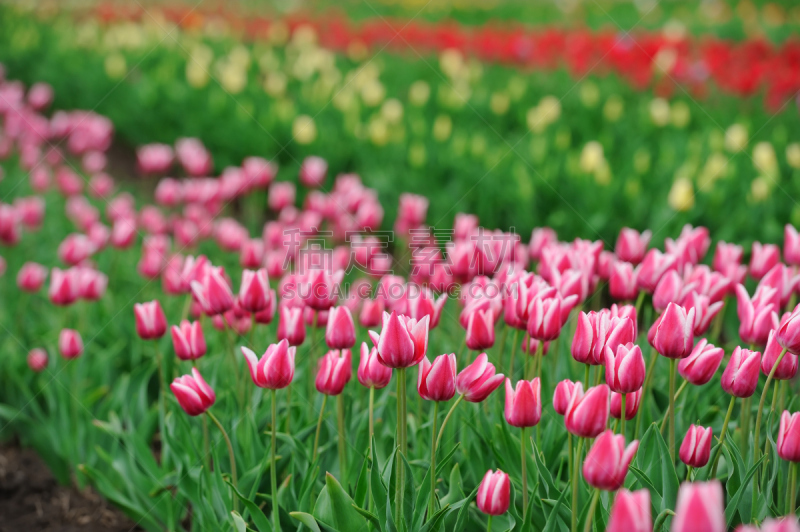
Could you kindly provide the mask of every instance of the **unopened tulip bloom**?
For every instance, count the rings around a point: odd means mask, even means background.
[[[800,353],[800,305],[798,305],[787,318],[784,318],[781,322],[776,335],[777,342],[784,348],[793,353]]]
[[[207,411],[215,402],[216,396],[213,390],[206,382],[196,368],[192,368],[192,375],[184,375],[176,379],[171,383],[170,387],[182,409],[190,416],[197,416]]]
[[[610,430],[605,430],[596,440],[587,454],[583,464],[583,475],[588,484],[598,489],[609,491],[615,491],[623,485],[627,474],[629,465],[637,451],[639,442],[635,440],[626,447],[624,435],[616,435]]]
[[[626,403],[625,404],[625,417],[626,421],[633,419],[638,412],[641,400],[642,392],[641,388],[634,392],[625,394]],[[619,393],[611,392],[610,409],[610,416],[616,419],[621,419],[622,399],[622,395]]]
[[[672,523],[671,532],[726,532],[727,528],[724,510],[724,501],[722,487],[718,480],[707,482],[684,482],[679,489],[676,511]]]
[[[206,314],[212,316],[223,314],[232,308],[234,304],[234,298],[230,287],[223,274],[222,268],[218,267],[208,267],[203,276],[202,282],[193,279],[190,284],[193,297],[198,301]]]
[[[91,268],[81,266],[78,270],[78,280],[80,297],[88,301],[98,301],[105,293],[108,282],[108,277],[104,274]]]
[[[765,345],[770,331],[779,327],[778,313],[779,307],[779,297],[776,289],[766,286],[759,286],[751,300],[743,284],[738,284],[735,289],[737,297],[737,311],[740,322],[739,334],[743,342],[755,345]]]
[[[560,415],[564,416],[567,411],[574,392],[575,384],[574,382],[566,379],[557,384],[554,392],[553,405],[556,412]]]
[[[207,351],[207,348],[201,324],[199,321],[191,322],[187,320],[183,320],[179,326],[173,325],[171,328],[171,335],[176,356],[182,360],[195,360],[205,355]]]
[[[712,303],[709,297],[693,291],[683,302],[683,306],[687,311],[691,309],[695,311],[695,316],[693,332],[696,337],[705,334],[710,326],[712,321],[720,311],[724,304],[723,300]]]
[[[778,518],[767,518],[761,525],[761,532],[800,532],[800,526],[795,515]]]
[[[771,269],[780,262],[780,249],[775,244],[762,244],[758,242],[754,242],[752,246],[751,261],[750,260],[749,273],[754,279],[759,280]]]
[[[562,327],[561,310],[561,300],[558,296],[544,299],[536,297],[530,304],[529,317],[527,324],[527,332],[533,338],[544,341],[550,341],[556,339],[559,335]]]
[[[49,360],[47,353],[44,349],[38,348],[34,348],[28,353],[27,362],[31,370],[38,373],[41,372],[47,367]]]
[[[668,358],[675,359],[682,359],[689,355],[694,345],[694,331],[695,312],[693,308],[687,311],[682,307],[674,303],[670,303],[664,313],[658,320],[652,344],[658,353]]]
[[[784,460],[792,462],[800,462],[800,412],[792,414],[785,410],[781,415],[780,424],[777,442],[777,454]]]
[[[277,333],[277,338],[280,340],[286,339],[290,345],[295,346],[300,345],[304,342],[306,335],[305,323],[303,317],[303,307],[292,307],[282,304],[279,307],[279,319]]]
[[[331,274],[324,269],[309,269],[300,290],[301,297],[306,305],[315,310],[327,310],[335,305],[338,295],[338,286],[342,279],[345,272],[341,270]]]
[[[476,503],[480,511],[491,516],[502,515],[507,511],[510,503],[510,482],[507,474],[498,469],[495,473],[489,469],[481,481],[476,498]]]
[[[269,303],[266,308],[253,314],[256,323],[268,325],[272,322],[277,308],[277,297],[276,292],[273,288],[271,291],[270,289]]]
[[[481,353],[474,361],[460,372],[456,378],[456,390],[459,395],[463,395],[465,400],[469,402],[481,402],[485,399],[496,389],[501,385],[504,379],[504,374],[495,374],[496,370],[494,365],[488,361],[488,357],[486,353]]]
[[[769,332],[769,337],[761,361],[761,367],[762,371],[765,375],[769,375],[778,358],[779,358],[784,349],[779,343],[775,330]],[[788,380],[793,378],[797,372],[798,366],[798,357],[791,352],[787,351],[784,355],[773,376],[773,379],[780,380]]]
[[[319,360],[317,374],[315,382],[316,390],[327,395],[337,395],[341,394],[345,386],[349,381],[352,375],[351,356],[351,352],[348,348],[341,350],[331,350]]]
[[[58,345],[60,354],[67,359],[71,359],[79,357],[83,352],[84,347],[80,333],[78,331],[71,329],[63,329],[60,331]]]
[[[253,382],[259,387],[274,390],[285,388],[291,383],[294,376],[296,347],[290,346],[286,340],[282,340],[276,344],[271,344],[260,359],[253,351],[242,345],[241,350],[247,362]]]
[[[695,287],[695,283],[686,283],[679,273],[673,269],[664,274],[657,285],[653,294],[653,306],[659,312],[663,312],[670,303],[675,303],[680,304]]]
[[[420,397],[425,400],[436,401],[449,401],[455,394],[456,366],[456,359],[455,354],[444,354],[435,358],[432,364],[425,356],[418,366],[418,375],[417,386]]]
[[[705,339],[701,339],[695,346],[689,356],[679,361],[678,366],[678,370],[681,376],[694,385],[699,386],[708,383],[716,372],[724,356],[723,350],[711,344]]]
[[[750,397],[754,394],[758,381],[760,373],[760,360],[761,356],[758,351],[751,351],[737,346],[732,353],[729,361],[721,377],[721,384],[724,391],[731,395],[742,398]]]
[[[552,243],[556,243],[558,240],[556,232],[552,229],[547,227],[541,228],[539,227],[532,230],[531,238],[529,244],[528,249],[531,259],[536,261],[540,260],[543,249]]]
[[[348,349],[354,346],[356,342],[354,321],[350,310],[345,306],[332,307],[329,312],[325,336],[326,343],[330,349]]]
[[[642,261],[647,250],[648,245],[652,236],[652,232],[647,230],[640,233],[634,229],[625,227],[621,230],[615,245],[615,254],[620,260],[636,264]]]
[[[398,315],[393,311],[390,315],[384,311],[382,329],[379,335],[371,330],[369,334],[372,341],[378,350],[380,361],[385,365],[391,368],[404,368],[411,367],[419,363],[424,358],[427,351],[428,337],[428,315],[418,322],[413,319],[402,315]]]
[[[651,514],[650,491],[643,489],[631,492],[623,488],[616,493],[605,532],[653,532],[653,526]]]
[[[510,379],[506,377],[505,386],[506,395],[505,402],[505,416],[506,420],[510,425],[521,428],[532,427],[538,424],[541,418],[542,409],[541,394],[541,384],[539,378],[535,378],[530,381],[521,380],[517,382],[516,388],[512,388]]]
[[[72,304],[79,298],[79,286],[78,271],[73,268],[66,270],[61,270],[54,267],[51,271],[49,291],[49,297],[51,302],[56,305],[63,306]]]
[[[713,431],[711,427],[707,428],[697,425],[692,424],[689,428],[679,450],[679,457],[686,465],[696,468],[704,467],[709,461],[713,436]]]
[[[36,292],[41,289],[47,276],[47,268],[35,262],[26,262],[20,269],[16,279],[19,289],[28,292]]]
[[[578,437],[593,438],[597,437],[606,427],[609,414],[609,387],[604,384],[590,388],[584,393],[582,383],[577,382],[574,387],[572,396],[565,415],[565,426],[570,433]]]
[[[246,311],[254,313],[259,312],[267,308],[270,304],[270,299],[271,295],[270,291],[269,280],[265,268],[254,271],[246,269],[242,271],[242,279],[238,299],[239,306]]]
[[[148,340],[161,338],[165,334],[167,327],[167,322],[164,313],[158,300],[154,300],[146,303],[138,303],[134,305],[134,310],[137,334],[144,340]]]
[[[369,348],[366,342],[362,342],[360,356],[360,360],[357,375],[359,382],[364,386],[368,388],[382,389],[388,385],[392,376],[392,370],[381,363],[378,356],[377,348]]]
[[[784,232],[784,240],[783,253],[785,262],[793,266],[800,266],[800,233],[790,224],[786,224]]]
[[[609,282],[609,290],[611,297],[617,300],[632,300],[636,298],[639,292],[638,283],[638,272],[631,263],[622,261],[615,261],[611,267]]]
[[[668,271],[677,267],[677,260],[675,256],[670,254],[665,254],[656,249],[651,249],[645,256],[639,268],[638,277],[639,288],[647,292],[652,294],[664,274]]]
[[[323,158],[315,156],[309,156],[304,159],[301,165],[299,173],[300,183],[309,188],[316,188],[321,186],[325,180],[328,168],[328,164]]]
[[[715,271],[724,273],[731,265],[740,265],[743,255],[743,249],[741,246],[734,244],[730,244],[723,241],[718,241],[712,264],[713,268]]]
[[[359,322],[361,326],[366,328],[375,327],[382,324],[382,317],[384,310],[384,301],[381,299],[363,299],[362,304],[361,311],[359,315]]]
[[[494,315],[491,309],[485,310],[475,310],[470,314],[466,332],[466,344],[469,350],[482,350],[487,349],[493,346],[495,342]]]
[[[604,363],[606,349],[610,348],[615,352],[618,346],[635,341],[635,323],[627,317],[614,317],[608,312],[597,312],[591,311],[587,313],[582,312],[577,316],[578,320],[571,348],[571,352],[574,359],[580,362],[592,365],[600,365]]]
[[[611,347],[607,347],[605,354],[606,381],[612,391],[619,393],[628,393],[636,391],[642,387],[645,377],[645,363],[641,350],[638,345],[628,343],[618,346],[614,352]]]

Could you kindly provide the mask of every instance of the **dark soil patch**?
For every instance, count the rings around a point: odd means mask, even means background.
[[[45,464],[34,451],[9,444],[0,446],[0,532],[35,531],[40,532],[130,532],[142,530],[119,510],[115,508],[90,488],[80,490],[72,486],[61,486],[55,479]]]

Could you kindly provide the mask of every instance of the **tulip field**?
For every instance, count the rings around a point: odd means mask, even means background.
[[[536,32],[435,22],[390,22],[404,45],[381,34],[383,10],[362,25],[321,18],[250,19],[233,11],[220,20],[186,7],[150,11],[102,5],[87,12],[51,14],[49,6],[0,10],[0,443],[34,450],[60,484],[104,498],[130,521],[130,531],[527,532],[655,532],[798,531],[800,296],[800,155],[798,46],[790,37],[775,46],[763,42],[637,34],[642,51],[624,53],[599,30],[556,29]],[[153,37],[158,22],[172,21],[180,36],[145,53],[136,43]],[[219,53],[230,39],[242,40],[208,71],[185,58]],[[594,51],[602,48],[601,66],[609,78],[592,78]],[[369,52],[377,48],[381,72],[370,70]],[[445,81],[427,71],[431,53]],[[497,131],[527,148],[517,153]],[[412,59],[398,47],[426,52]]]

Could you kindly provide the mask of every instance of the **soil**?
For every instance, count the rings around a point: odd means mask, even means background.
[[[80,490],[73,486],[61,486],[55,479],[45,464],[33,450],[20,448],[13,444],[0,445],[0,532],[34,531],[39,532],[126,532],[142,531],[130,519],[90,488]]]

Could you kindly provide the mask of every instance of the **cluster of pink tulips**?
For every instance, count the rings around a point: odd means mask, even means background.
[[[753,509],[766,484],[762,474],[774,439],[778,458],[793,463],[784,504],[774,510],[793,517],[742,526],[741,531],[799,530],[795,521],[797,465],[800,461],[800,414],[783,410],[800,351],[800,307],[793,306],[800,291],[800,234],[787,224],[783,246],[754,243],[746,265],[742,246],[718,241],[710,266],[703,263],[713,242],[706,228],[687,226],[661,250],[650,247],[651,232],[623,228],[612,251],[601,241],[560,241],[552,228],[535,228],[527,245],[517,234],[482,228],[474,215],[456,214],[452,239],[442,246],[426,223],[426,198],[403,193],[395,223],[395,257],[411,256],[411,267],[404,277],[391,272],[396,262],[376,232],[383,224],[383,210],[376,194],[354,174],[338,175],[326,193],[328,163],[314,156],[303,160],[297,179],[307,190],[299,207],[295,183],[275,181],[277,166],[254,156],[212,178],[213,159],[198,139],[181,139],[173,146],[152,143],[137,150],[138,166],[145,175],[184,175],[159,179],[154,204],[140,205],[104,171],[113,129],[106,119],[89,112],[43,114],[53,96],[46,85],[25,86],[0,76],[0,159],[17,156],[36,195],[0,204],[0,242],[12,247],[48,222],[44,197],[54,187],[75,230],[58,245],[59,266],[27,262],[15,273],[18,290],[37,294],[48,281],[49,302],[60,307],[96,302],[114,293],[115,270],[100,272],[94,260],[103,251],[130,258],[139,244],[137,271],[148,282],[161,283],[159,298],[135,305],[132,326],[159,364],[161,414],[174,406],[166,387],[186,414],[212,420],[228,444],[231,484],[237,485],[237,459],[223,421],[211,412],[218,395],[200,373],[212,371],[206,360],[222,348],[205,340],[212,327],[233,339],[227,348],[238,389],[226,390],[245,404],[243,395],[269,389],[272,402],[270,471],[273,530],[280,530],[277,468],[278,390],[286,390],[285,431],[300,404],[290,398],[301,377],[323,397],[316,430],[308,435],[316,464],[327,397],[336,397],[339,476],[347,479],[346,401],[354,366],[359,384],[369,392],[369,446],[373,446],[375,394],[396,380],[396,456],[405,458],[422,443],[409,440],[409,403],[430,405],[430,489],[426,499],[428,521],[442,509],[435,466],[444,440],[460,429],[458,405],[467,401],[494,421],[519,429],[521,477],[490,469],[480,482],[474,501],[489,523],[518,504],[524,519],[530,519],[529,461],[542,440],[541,423],[550,408],[563,419],[566,449],[571,530],[592,530],[601,496],[612,501],[606,527],[610,531],[651,531],[669,517],[673,532],[728,530],[724,497],[717,472],[737,402],[741,455],[751,455]],[[642,411],[653,398],[653,375],[669,371],[668,404],[655,431],[666,429],[670,468],[682,460],[687,472],[673,509],[653,517],[650,490],[627,491],[623,486],[640,444]],[[694,423],[677,433],[677,401],[688,387],[721,387],[731,398],[720,431]],[[226,212],[229,204],[252,194],[265,200],[271,214],[258,237]],[[58,352],[68,361],[84,355],[87,324],[71,324],[67,311],[58,339]],[[457,323],[463,331],[451,352],[431,352],[429,339],[444,322]],[[725,309],[736,302],[741,344],[728,349],[721,344]],[[169,330],[180,376],[169,375],[158,342]],[[49,354],[39,346],[29,352],[28,365],[35,372],[47,370]],[[395,506],[404,508],[404,460],[397,458]],[[161,305],[173,297],[185,302],[182,316],[170,323]],[[556,380],[559,363],[575,369],[584,378]],[[220,265],[227,253],[239,256],[240,276]],[[579,488],[585,483],[593,490],[587,511],[582,509]],[[199,254],[197,247],[215,240],[219,255]],[[416,393],[409,391],[407,369],[416,367]],[[763,424],[773,415],[780,420],[777,434]],[[504,405],[492,394],[503,386]],[[310,249],[320,239],[331,249]],[[106,204],[102,213],[88,197]],[[512,500],[512,483],[521,499]],[[394,513],[400,531],[402,512]]]

